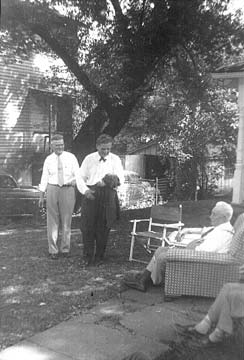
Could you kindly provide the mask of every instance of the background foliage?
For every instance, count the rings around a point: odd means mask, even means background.
[[[0,50],[6,59],[13,56],[10,47],[14,52],[16,57],[28,57],[31,51],[43,51],[63,60],[64,66],[55,69],[52,84],[56,87],[64,87],[74,94],[78,105],[75,114],[74,128],[77,135],[73,144],[73,150],[81,159],[88,153],[94,150],[95,139],[102,131],[116,137],[126,145],[154,139],[160,142],[163,156],[177,157],[177,168],[181,170],[183,162],[187,161],[186,169],[190,174],[186,183],[192,178],[192,183],[185,186],[194,189],[200,175],[200,182],[204,185],[204,169],[208,143],[219,146],[220,152],[224,157],[232,159],[236,133],[236,117],[234,107],[228,105],[225,92],[213,86],[208,75],[217,67],[234,58],[238,58],[242,52],[244,36],[244,27],[240,20],[240,13],[230,14],[226,11],[229,0],[150,0],[73,0],[2,0],[2,30],[0,36]],[[60,81],[60,71],[65,72],[65,81]],[[177,180],[176,192],[181,189],[180,181]]]

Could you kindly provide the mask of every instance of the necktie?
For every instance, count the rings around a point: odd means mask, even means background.
[[[211,228],[207,230],[202,234],[201,235],[201,239],[202,239],[207,235],[214,230],[214,227]]]
[[[102,157],[98,160],[101,162],[101,161],[105,162],[106,160],[106,158]]]
[[[64,185],[64,181],[63,166],[60,156],[58,156],[58,184],[60,187]]]

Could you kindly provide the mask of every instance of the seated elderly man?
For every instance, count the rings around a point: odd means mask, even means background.
[[[210,217],[212,227],[200,229],[196,228],[184,229],[183,235],[189,234],[195,234],[196,239],[190,242],[186,247],[186,249],[193,249],[196,251],[204,251],[220,253],[228,253],[230,245],[234,232],[233,228],[230,222],[233,212],[231,205],[222,201],[217,203],[212,210]],[[123,280],[124,284],[132,288],[145,292],[150,282],[152,281],[154,285],[158,285],[162,283],[164,279],[168,247],[159,247],[155,252],[153,257],[144,271],[133,277],[129,276]]]

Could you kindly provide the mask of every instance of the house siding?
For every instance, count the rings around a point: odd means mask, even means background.
[[[37,185],[40,175],[40,168],[45,158],[49,152],[49,135],[55,131],[63,132],[66,143],[70,144],[72,140],[72,100],[67,96],[58,96],[41,90],[41,82],[44,74],[34,65],[33,59],[27,60],[20,63],[5,64],[0,58],[0,164],[0,168],[12,174],[17,180],[21,184],[29,185],[33,184]],[[33,173],[33,169],[38,169],[38,175]]]
[[[36,71],[33,67],[31,61],[26,61],[19,63],[5,64],[1,58],[0,61],[1,70],[0,75],[0,167],[16,176],[18,172],[21,178],[21,171],[17,171],[17,168],[24,170],[23,157],[23,153],[28,152],[28,140],[31,136],[31,126],[28,111],[27,112],[28,105],[26,101],[29,86],[37,86],[38,82],[38,75]],[[28,182],[31,180],[28,177]]]

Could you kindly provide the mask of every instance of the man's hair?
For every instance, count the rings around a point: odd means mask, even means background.
[[[51,138],[51,143],[53,141],[60,140],[64,140],[63,135],[61,134],[54,134]]]
[[[97,138],[96,143],[96,145],[107,144],[109,143],[113,143],[113,139],[110,135],[106,134],[102,134]]]
[[[218,210],[222,217],[226,219],[226,221],[230,221],[231,218],[233,214],[233,209],[231,205],[223,201],[218,201],[220,202],[217,202],[214,208]]]

